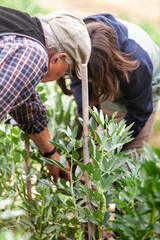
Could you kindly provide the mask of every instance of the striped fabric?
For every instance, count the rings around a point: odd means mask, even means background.
[[[28,38],[12,35],[2,36],[0,38],[0,122],[8,112],[19,124],[20,128],[24,131],[28,133],[39,133],[45,128],[47,124],[46,111],[40,100],[35,88],[42,79],[47,72],[48,60],[48,56],[46,51],[39,43]]]

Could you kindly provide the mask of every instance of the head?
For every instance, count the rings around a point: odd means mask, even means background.
[[[91,56],[88,65],[88,78],[92,80],[92,88],[94,99],[95,104],[103,101],[107,99],[113,100],[119,86],[119,81],[125,81],[129,83],[129,77],[128,75],[129,71],[132,71],[138,67],[138,62],[131,60],[133,53],[129,54],[125,54],[120,51],[117,46],[117,42],[115,34],[112,28],[105,23],[95,21],[91,19],[86,19],[85,21],[88,31],[89,35],[91,39],[92,49]]]
[[[63,70],[60,75],[54,80],[56,80],[62,76],[65,71],[67,71],[70,66],[75,70],[77,76],[81,79],[81,64],[88,63],[90,57],[91,49],[91,44],[88,32],[86,26],[81,18],[80,18],[75,14],[71,12],[63,10],[58,11],[54,12],[45,16],[42,21],[42,26],[43,26],[46,45],[49,55],[49,67],[50,63],[53,70],[52,74],[56,70],[52,67],[58,67]]]

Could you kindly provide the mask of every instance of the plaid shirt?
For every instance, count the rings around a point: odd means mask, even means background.
[[[35,133],[39,133],[45,129],[48,121],[46,115],[46,109],[42,104],[38,94],[35,89],[37,85],[43,78],[47,71],[48,67],[48,57],[47,53],[40,43],[37,42],[23,36],[10,35],[0,36],[0,122],[8,112],[18,123],[20,128],[27,133],[33,134]]]

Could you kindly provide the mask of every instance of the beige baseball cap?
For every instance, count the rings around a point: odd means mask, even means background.
[[[75,65],[75,71],[77,75],[78,78],[82,79],[82,75],[81,64],[87,64],[89,60],[91,52],[91,41],[85,24],[81,18],[75,14],[69,11],[65,10],[59,10],[45,16],[45,18],[49,23],[51,27],[58,39],[61,44],[67,53],[71,56],[74,61]]]

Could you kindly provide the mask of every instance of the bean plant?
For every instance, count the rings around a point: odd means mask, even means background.
[[[130,137],[131,131],[131,126],[127,127],[124,120],[119,123],[115,123],[116,115],[109,119],[100,112],[96,108],[90,109],[89,136],[89,149],[90,159],[86,166],[83,162],[83,131],[81,138],[77,138],[78,130],[78,126],[72,127],[74,120],[74,110],[75,106],[72,98],[65,98],[65,105],[62,99],[64,97],[55,84],[52,88],[47,86],[45,88],[40,86],[38,88],[42,101],[47,105],[49,120],[49,127],[51,132],[54,137],[50,143],[57,147],[57,151],[61,154],[60,162],[53,160],[42,158],[34,145],[30,143],[30,154],[31,166],[28,170],[27,174],[31,174],[32,186],[32,201],[28,200],[26,188],[26,182],[25,163],[26,153],[24,149],[25,134],[17,127],[13,127],[9,125],[1,124],[0,133],[1,142],[0,146],[0,207],[0,224],[1,228],[0,235],[0,239],[42,239],[48,240],[55,239],[71,239],[82,240],[87,239],[88,232],[87,223],[89,221],[95,225],[95,238],[99,240],[103,238],[102,227],[110,231],[116,239],[159,239],[159,215],[159,197],[160,193],[159,184],[160,170],[159,172],[160,158],[147,143],[140,157],[131,151],[123,151],[123,146],[133,139]],[[48,173],[45,165],[46,161],[61,168],[65,171],[66,160],[70,162],[70,181],[68,182],[60,178],[56,184]],[[88,189],[85,184],[84,179],[84,173],[88,175],[91,180],[92,188]],[[87,195],[91,200],[93,211],[89,210],[86,199]],[[116,205],[115,212],[112,212],[109,206],[112,202]],[[83,127],[83,120],[79,118],[79,122]],[[47,93],[50,98],[45,98]]]
[[[68,239],[84,239],[85,235],[87,221],[89,221],[96,225],[98,229],[96,235],[98,239],[102,239],[102,226],[109,226],[109,222],[110,212],[105,210],[112,201],[114,195],[115,189],[113,188],[113,184],[121,179],[123,174],[131,174],[125,164],[130,158],[127,153],[121,152],[123,145],[131,140],[129,129],[130,130],[131,126],[125,128],[125,121],[123,121],[119,124],[115,123],[114,116],[110,121],[105,115],[105,118],[101,110],[100,115],[95,107],[93,112],[90,108],[90,112],[92,116],[90,120],[90,133],[89,146],[91,161],[90,160],[86,166],[83,162],[83,151],[79,152],[79,149],[82,149],[83,145],[83,138],[76,140],[77,134],[77,125],[73,131],[68,127],[67,129],[60,129],[66,136],[68,142],[66,145],[62,140],[56,141],[52,140],[51,143],[59,149],[61,156],[60,163],[54,160],[44,160],[61,168],[65,171],[66,160],[70,160],[71,168],[70,173],[70,185],[67,184],[64,179],[59,179],[58,183],[54,184],[56,188],[56,193],[61,196],[63,205],[61,211],[58,207],[56,214],[58,214],[60,223],[60,230],[58,233],[57,231],[51,222],[50,231],[52,228],[52,234],[58,234],[56,239],[62,239],[64,236],[64,227],[65,229],[65,237]],[[92,182],[92,189],[87,189],[85,185],[82,181],[82,177],[84,172],[88,174]],[[90,198],[94,208],[92,212],[89,209],[86,202],[86,193]],[[81,118],[81,124],[83,121]],[[63,213],[65,208],[65,214]],[[65,221],[63,220],[65,215]]]

